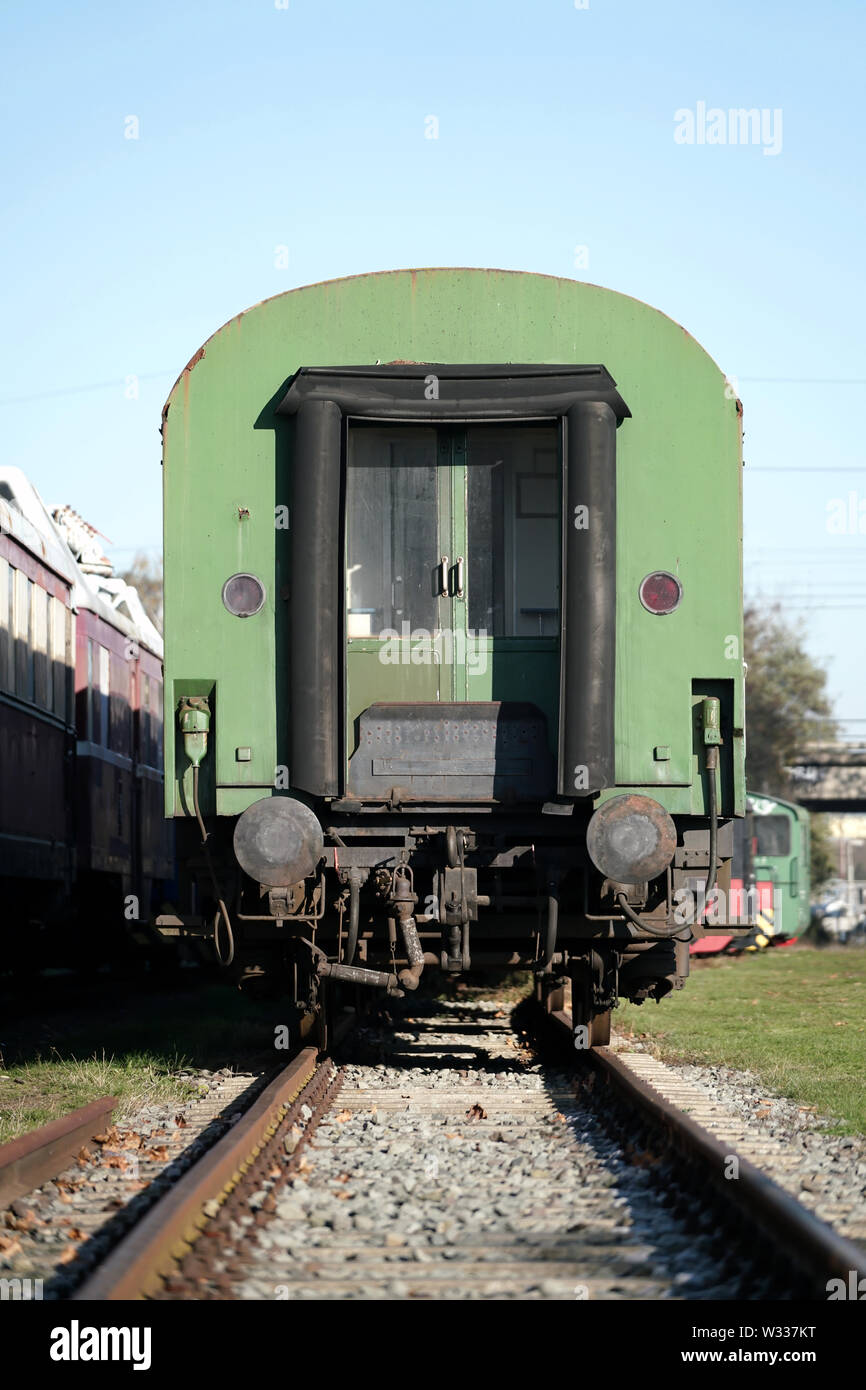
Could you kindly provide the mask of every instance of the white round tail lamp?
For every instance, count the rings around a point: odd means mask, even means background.
[[[251,574],[242,572],[234,575],[225,581],[222,591],[222,602],[229,613],[236,617],[245,618],[258,613],[265,603],[266,593],[264,586],[258,578]]]

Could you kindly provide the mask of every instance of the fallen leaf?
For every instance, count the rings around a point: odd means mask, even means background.
[[[157,1147],[152,1148],[145,1153],[145,1158],[156,1161],[168,1161],[169,1157],[169,1152],[165,1144]]]
[[[343,1123],[350,1119],[352,1114],[350,1110],[346,1109],[338,1113],[335,1117],[336,1122]]]
[[[60,1255],[58,1263],[64,1265],[70,1263],[76,1258],[77,1252],[77,1246],[71,1245],[66,1247],[61,1255]]]
[[[0,1254],[8,1257],[20,1252],[22,1248],[20,1239],[17,1237],[9,1237],[0,1235]]]
[[[125,1149],[143,1149],[145,1141],[139,1133],[131,1131],[120,1134],[118,1141],[118,1147]]]
[[[755,1112],[755,1118],[760,1119],[768,1117],[771,1113],[770,1107],[766,1107],[760,1109]]]
[[[34,1210],[30,1210],[22,1217],[15,1217],[12,1213],[7,1213],[6,1218],[6,1223],[9,1228],[22,1232],[26,1232],[36,1225],[38,1219]]]
[[[115,1168],[124,1171],[129,1165],[128,1159],[121,1154],[112,1154],[105,1157],[105,1164],[110,1168]]]
[[[186,1127],[188,1123],[184,1115],[182,1114],[177,1114],[174,1118],[176,1126],[180,1128]]]
[[[466,1119],[473,1122],[479,1121],[488,1118],[483,1108],[479,1103],[474,1103],[466,1113]]]
[[[82,1242],[88,1239],[87,1235],[77,1227],[70,1227],[70,1229],[65,1233],[68,1239],[78,1242]]]
[[[89,1150],[84,1146],[79,1152],[77,1158],[77,1162],[79,1166],[84,1166],[93,1159]]]
[[[105,1133],[91,1136],[94,1143],[101,1145],[111,1144],[113,1145],[119,1143],[119,1135],[116,1126],[112,1125]]]

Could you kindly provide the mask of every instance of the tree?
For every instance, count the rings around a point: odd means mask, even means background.
[[[126,582],[136,588],[144,608],[160,632],[163,630],[163,574],[161,557],[155,557],[143,551],[137,551],[128,569],[119,576]]]
[[[744,609],[745,658],[747,663],[746,692],[746,772],[748,789],[796,799],[788,768],[801,757],[804,745],[813,740],[831,741],[837,734],[831,703],[826,691],[827,673],[804,651],[802,626],[787,623],[779,604],[767,609],[750,602]]]
[[[829,816],[821,813],[810,813],[811,841],[811,884],[813,892],[819,889],[831,878],[835,877],[838,871],[837,858],[829,824]]]
[[[767,609],[750,602],[744,609],[745,654],[747,665],[746,690],[746,778],[748,790],[797,800],[797,788],[787,769],[799,759],[806,744],[814,740],[831,740],[838,735],[826,686],[828,674],[805,652],[802,624],[792,625],[785,618],[779,604]],[[811,815],[811,872],[813,888],[819,887],[833,872],[834,866],[825,816]]]

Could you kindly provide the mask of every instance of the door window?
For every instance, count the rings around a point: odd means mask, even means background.
[[[559,432],[556,423],[417,426],[356,422],[349,426],[346,485],[347,746],[353,747],[357,715],[376,701],[426,702],[531,701],[543,710],[554,738],[559,684],[559,625],[561,556]]]
[[[438,518],[436,430],[407,427],[387,428],[357,426],[350,431],[347,479],[347,635],[351,640],[403,631],[403,624],[432,631],[437,627],[436,565],[438,560]]]
[[[508,428],[479,426],[468,430],[467,529],[468,582],[467,597],[469,627],[493,636],[534,637],[558,636],[559,627],[559,598],[561,563],[560,500],[557,433],[554,426]]]

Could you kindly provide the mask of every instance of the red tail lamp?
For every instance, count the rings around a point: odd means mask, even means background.
[[[645,609],[656,615],[664,615],[672,613],[680,604],[683,592],[681,584],[677,577],[668,572],[656,571],[645,577],[641,583],[639,591],[640,600]]]

